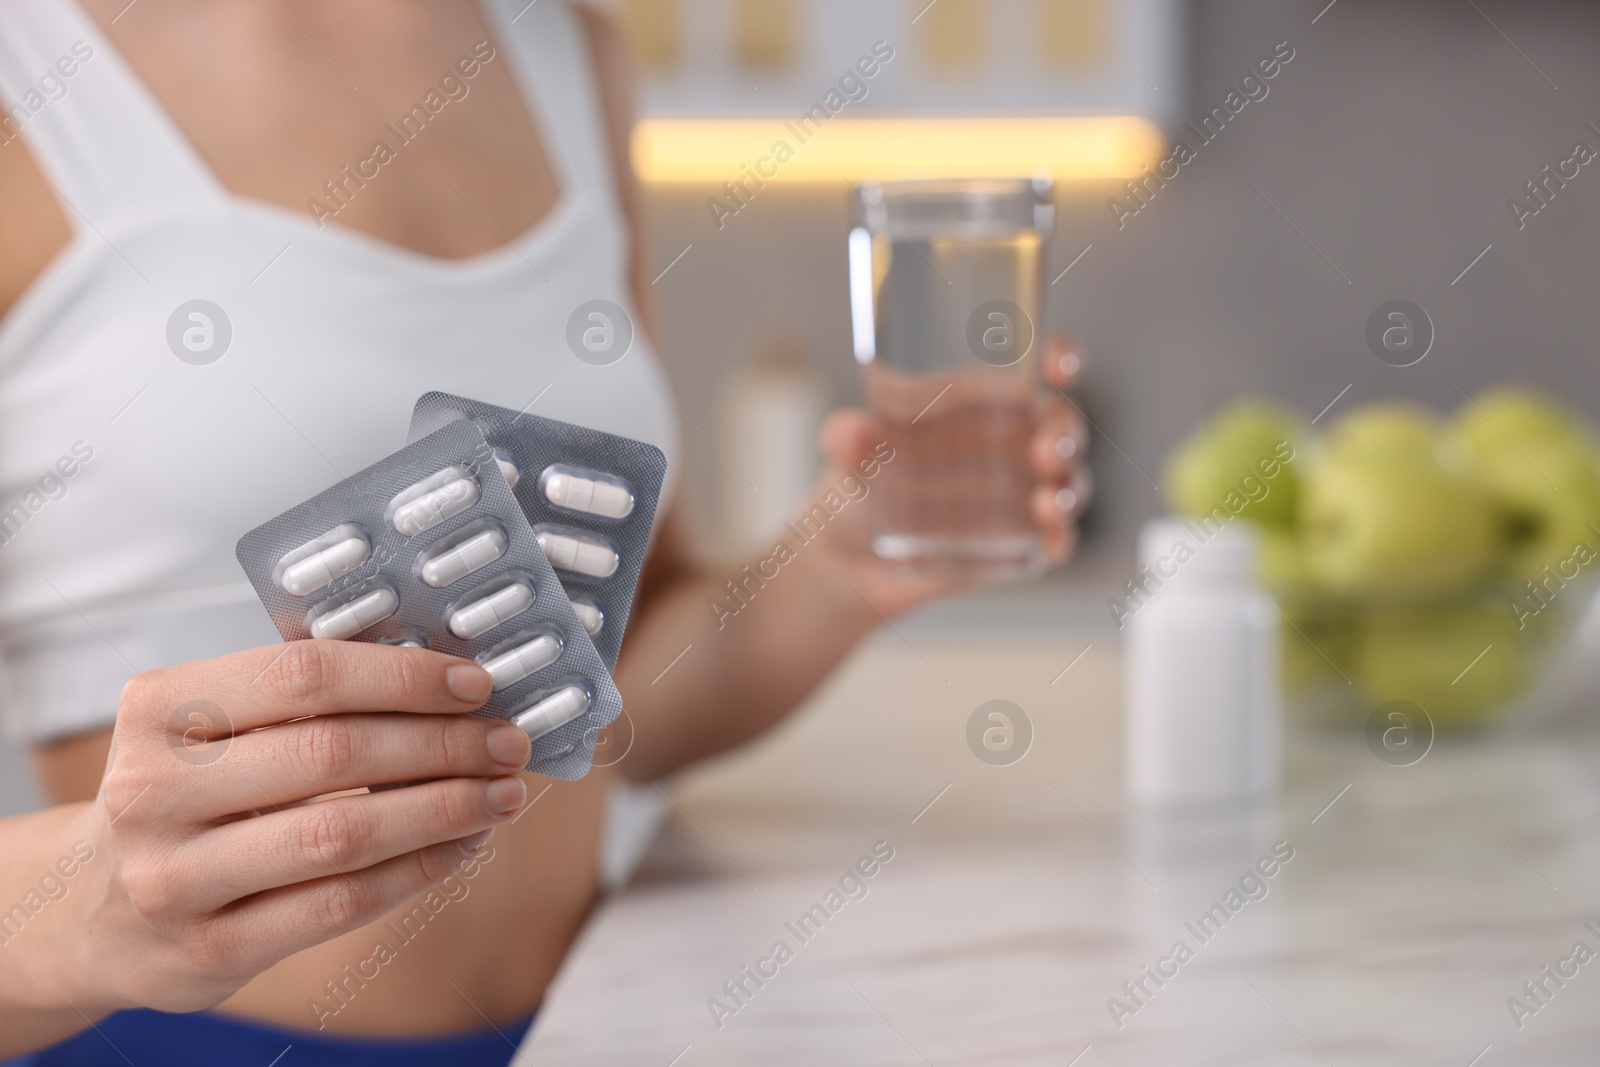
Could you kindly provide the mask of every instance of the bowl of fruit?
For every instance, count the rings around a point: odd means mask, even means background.
[[[1409,403],[1381,402],[1352,409],[1319,429],[1269,402],[1239,401],[1205,421],[1168,459],[1164,481],[1170,507],[1195,523],[1250,522],[1260,530],[1259,586],[1276,600],[1284,616],[1283,674],[1288,705],[1317,719],[1360,726],[1372,708],[1395,699],[1419,705],[1440,729],[1477,728],[1531,704],[1592,596],[1600,570],[1600,448],[1594,428],[1560,405],[1527,389],[1503,386],[1468,399],[1448,417]]]

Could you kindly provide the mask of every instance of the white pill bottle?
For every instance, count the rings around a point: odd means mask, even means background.
[[[1281,695],[1278,610],[1252,582],[1259,547],[1254,528],[1237,517],[1221,526],[1214,520],[1159,519],[1144,526],[1139,537],[1140,575],[1127,591],[1131,613],[1125,617],[1125,783],[1130,799],[1140,806],[1161,807],[1238,803],[1272,797],[1281,779]]]

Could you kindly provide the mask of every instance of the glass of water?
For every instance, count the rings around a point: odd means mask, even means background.
[[[895,452],[878,479],[873,553],[915,572],[1001,578],[1042,568],[1045,553],[1029,507],[1035,481],[1028,450],[1044,404],[1039,369],[1045,339],[1041,321],[1043,261],[1054,219],[1048,179],[899,182],[861,186],[848,248],[853,342],[868,405]]]

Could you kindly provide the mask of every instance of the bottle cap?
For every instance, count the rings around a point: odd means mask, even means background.
[[[1193,519],[1166,517],[1145,523],[1139,534],[1139,555],[1141,564],[1166,577],[1176,577],[1180,574],[1203,574],[1218,577],[1247,577],[1252,571],[1257,559],[1259,535],[1250,522],[1236,518],[1221,526],[1215,518]]]

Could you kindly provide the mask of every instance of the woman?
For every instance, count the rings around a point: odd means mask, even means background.
[[[467,715],[489,692],[482,669],[423,650],[327,642],[279,643],[231,555],[238,534],[399,447],[414,397],[437,388],[653,441],[678,460],[675,411],[644,329],[625,357],[601,367],[574,357],[564,341],[574,311],[597,298],[643,314],[650,268],[638,253],[637,197],[627,159],[627,88],[617,42],[593,14],[552,0],[354,0],[230,5],[184,0],[0,0],[0,138],[0,510],[0,614],[13,728],[31,741],[49,809],[1,823],[0,944],[0,1053],[42,1063],[268,1061],[292,1043],[296,1061],[504,1063],[596,895],[596,852],[606,791],[616,774],[643,783],[759,734],[792,710],[865,633],[947,586],[899,580],[865,553],[861,511],[846,512],[733,622],[719,629],[707,603],[731,576],[699,571],[686,550],[675,497],[668,499],[617,675],[636,735],[626,760],[569,784],[516,775],[529,749],[519,730]],[[1036,518],[1053,560],[1069,552],[1084,434],[1068,408],[1053,404],[1034,443]],[[831,487],[881,440],[863,413],[836,412],[823,433]],[[374,930],[441,882],[448,891],[423,928],[373,968]],[[1059,343],[1046,362],[1055,385],[1069,385],[1079,360]],[[373,783],[421,782],[403,788],[297,803]]]

